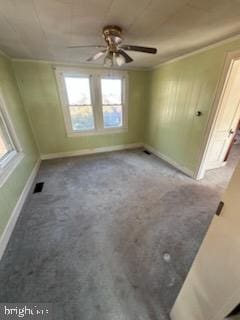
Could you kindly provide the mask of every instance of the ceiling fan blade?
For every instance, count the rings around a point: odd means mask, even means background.
[[[117,51],[117,52],[122,55],[125,59],[126,63],[129,63],[133,61],[133,60],[127,53],[120,49]]]
[[[131,51],[135,51],[147,53],[155,54],[157,53],[157,49],[155,48],[146,47],[131,45],[122,45],[119,47],[125,50]]]
[[[103,50],[97,53],[91,57],[87,59],[88,62],[93,61],[95,61],[102,57],[106,52],[108,50],[106,49],[104,50]]]
[[[104,48],[107,46],[101,45],[79,45],[75,46],[68,46],[67,48],[71,49],[82,48]]]

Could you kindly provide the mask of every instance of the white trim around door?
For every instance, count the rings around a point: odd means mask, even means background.
[[[200,151],[198,165],[194,174],[194,178],[198,180],[203,178],[205,174],[206,170],[207,156],[213,135],[220,110],[221,105],[220,103],[231,72],[233,65],[235,61],[240,59],[240,50],[236,50],[227,53],[225,58],[225,62],[223,70],[216,89],[216,92],[211,112],[209,118],[206,131]]]

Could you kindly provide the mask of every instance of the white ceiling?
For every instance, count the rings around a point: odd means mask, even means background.
[[[142,67],[149,67],[240,33],[240,0],[0,0],[0,49],[8,55],[14,58],[35,59],[79,63],[84,63],[88,57],[98,51],[92,48],[82,49],[67,49],[67,46],[76,45],[103,44],[101,29],[107,24],[116,24],[122,27],[124,31],[124,43],[157,47],[159,52],[156,56],[140,53],[129,53],[135,59],[131,66]]]

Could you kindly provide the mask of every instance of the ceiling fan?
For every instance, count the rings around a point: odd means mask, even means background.
[[[136,51],[145,53],[156,54],[158,49],[154,48],[132,45],[122,44],[122,30],[119,26],[109,25],[104,27],[102,33],[104,39],[107,45],[97,45],[75,46],[71,46],[68,48],[83,48],[88,47],[101,48],[103,49],[91,57],[87,59],[88,62],[95,61],[99,59],[104,56],[104,65],[108,67],[112,67],[115,61],[118,66],[122,66],[123,64],[132,62],[134,60],[124,51]]]

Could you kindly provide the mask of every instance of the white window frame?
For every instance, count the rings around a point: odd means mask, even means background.
[[[76,137],[90,135],[110,134],[126,132],[128,129],[128,75],[127,71],[109,70],[111,71],[100,69],[87,69],[70,67],[54,66],[55,72],[61,104],[65,124],[66,132],[68,137]],[[64,76],[73,76],[88,77],[90,80],[90,86],[91,100],[93,109],[93,113],[94,121],[95,128],[90,130],[84,130],[79,131],[73,130],[72,125],[69,107],[67,94]],[[114,128],[104,128],[102,108],[101,85],[101,78],[118,79],[122,79],[122,126]]]
[[[1,118],[6,130],[9,139],[13,148],[13,150],[6,156],[1,160],[0,158],[0,187],[5,183],[7,179],[13,171],[23,158],[23,156],[22,149],[14,129],[13,125],[6,107],[6,104],[1,92],[0,93],[0,118]]]

